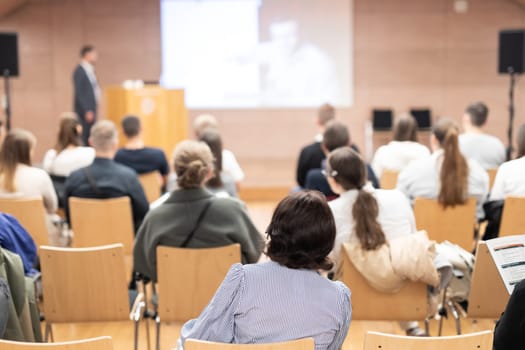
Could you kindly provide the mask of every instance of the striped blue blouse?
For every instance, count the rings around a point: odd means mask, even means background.
[[[211,301],[198,318],[186,322],[181,331],[182,344],[188,338],[227,343],[238,343],[249,344],[278,342],[310,337],[314,337],[316,350],[339,350],[347,334],[351,319],[350,291],[343,283],[330,281],[314,271],[290,269],[272,261],[263,263],[246,265],[237,264],[233,265]]]

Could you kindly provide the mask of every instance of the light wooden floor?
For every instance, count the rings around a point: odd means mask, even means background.
[[[58,325],[53,326],[55,341],[63,341],[94,337],[104,335],[109,335],[114,339],[114,350],[126,350],[133,349],[133,325],[131,321],[122,323]],[[359,350],[363,348],[364,333],[370,330],[396,334],[404,334],[396,322],[381,322],[353,321],[350,327],[349,333],[343,346],[343,350]],[[273,202],[249,202],[248,209],[253,220],[260,232],[264,234],[266,228],[270,221],[272,213],[277,203]],[[180,334],[181,324],[163,324],[161,330],[161,350],[173,349]],[[494,326],[494,320],[480,320],[462,319],[462,333],[469,333],[484,330],[492,330]],[[139,349],[147,349],[146,334],[146,322],[143,321],[140,328],[139,341]],[[448,319],[444,323],[443,335],[455,335],[455,326],[453,320]],[[155,326],[153,321],[149,319],[150,340],[152,350],[155,344]],[[433,320],[430,327],[431,335],[437,335],[437,321]]]

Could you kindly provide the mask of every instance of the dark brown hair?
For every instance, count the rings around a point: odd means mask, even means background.
[[[468,114],[471,124],[475,126],[479,127],[483,126],[486,122],[488,115],[489,111],[487,106],[482,102],[476,102],[471,104],[466,108],[465,113]]]
[[[296,269],[329,270],[334,266],[328,257],[334,246],[336,231],[334,218],[324,196],[318,191],[300,191],[292,194],[284,198],[278,205],[273,214],[271,222],[266,231],[269,241],[266,253],[270,259],[289,268]]]
[[[220,188],[224,185],[221,179],[222,165],[222,141],[221,137],[219,133],[216,129],[205,129],[199,136],[199,140],[207,144],[211,151],[214,157],[214,176],[207,181],[206,185],[211,188]]]
[[[327,151],[330,152],[335,149],[341,147],[350,145],[350,135],[348,129],[341,121],[333,120],[327,124],[325,130],[323,134],[323,144]]]
[[[464,156],[460,153],[458,142],[458,127],[451,119],[441,119],[435,125],[432,132],[443,149],[444,153],[440,173],[440,189],[438,197],[438,202],[442,204],[445,208],[465,203],[468,191],[468,178],[469,170],[467,162]]]
[[[73,113],[65,113],[60,120],[59,130],[57,138],[57,142],[55,146],[55,150],[59,153],[71,145],[76,146],[82,146],[83,144],[78,128],[81,125],[77,118]]]
[[[525,156],[525,124],[522,124],[518,130],[517,137],[517,157],[520,158],[524,156]]]
[[[395,121],[394,127],[393,132],[394,130],[394,135],[393,139],[396,141],[410,141],[417,142],[417,126],[418,128],[417,122],[413,116],[407,114],[400,117]]]
[[[140,120],[137,116],[129,115],[125,117],[124,117],[121,122],[122,129],[126,137],[129,138],[133,137],[139,134],[139,133],[141,129],[141,124]]]
[[[36,145],[36,140],[33,134],[28,131],[21,129],[14,129],[8,132],[3,142],[2,148],[0,151],[0,178],[2,183],[2,187],[8,192],[16,192],[14,181],[15,172],[18,164],[31,165],[31,149]]]
[[[95,47],[92,45],[86,45],[82,47],[80,51],[80,57],[83,58],[89,53],[95,50]]]
[[[349,147],[341,147],[331,152],[328,157],[327,168],[328,174],[345,190],[350,190],[355,189],[359,191],[356,200],[353,205],[351,214],[354,221],[354,232],[363,250],[375,250],[387,242],[383,230],[377,220],[379,212],[378,204],[374,196],[363,188],[367,180],[367,170],[366,165],[358,153],[357,153]]]

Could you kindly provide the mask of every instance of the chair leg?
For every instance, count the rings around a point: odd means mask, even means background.
[[[148,300],[147,287],[146,283],[142,282],[143,288],[144,297],[145,305],[144,316],[146,327],[147,348],[149,350],[150,350],[150,331],[149,324],[148,305]]]
[[[51,341],[52,342],[54,342],[54,339],[52,325],[48,322],[46,322],[45,331],[45,335],[44,342],[48,342],[49,338]]]
[[[461,333],[461,326],[459,314],[454,304],[451,300],[447,300],[447,305],[450,310],[455,321],[457,335],[460,335]]]
[[[134,350],[138,350],[138,345],[139,327],[139,322],[140,321],[136,320],[134,322]]]
[[[160,350],[160,317],[157,315],[155,319],[156,325],[156,350]]]
[[[425,327],[425,331],[428,337],[429,335],[430,337],[429,323],[429,319],[427,316],[424,321]]]

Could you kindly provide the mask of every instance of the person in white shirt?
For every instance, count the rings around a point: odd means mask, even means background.
[[[223,148],[222,153],[222,168],[221,177],[231,179],[235,183],[237,188],[238,193],[240,188],[241,183],[245,176],[245,175],[239,164],[236,159],[235,155],[229,150]],[[218,124],[217,120],[213,115],[207,114],[201,114],[194,119],[193,127],[196,138],[199,139],[201,134],[207,129],[214,129],[218,130]]]
[[[425,146],[417,142],[417,123],[414,117],[410,115],[404,115],[397,119],[394,126],[394,136],[393,141],[378,148],[375,154],[371,165],[377,177],[381,177],[384,170],[399,171],[403,170],[412,160],[429,157],[430,153],[429,149]]]
[[[93,148],[89,147],[83,147],[81,138],[82,132],[82,127],[74,113],[64,113],[61,117],[57,139],[57,142],[54,148],[47,151],[44,157],[43,164],[43,168],[51,175],[62,177],[67,177],[72,172],[76,170],[90,165],[95,157],[95,152]]]
[[[458,126],[450,119],[440,119],[433,128],[431,138],[432,155],[426,158],[412,161],[398,176],[397,188],[402,192],[412,201],[418,197],[437,199],[445,208],[465,203],[467,197],[475,197],[478,204],[477,217],[481,219],[484,215],[482,205],[487,200],[489,181],[488,173],[475,161],[466,158],[460,153],[458,145]]]
[[[502,142],[496,137],[485,133],[483,129],[486,124],[489,111],[487,106],[481,102],[475,102],[467,107],[463,117],[463,125],[464,133],[459,138],[460,151],[468,158],[476,160],[485,170],[498,168],[506,159],[506,149]]]
[[[517,140],[517,158],[502,164],[499,168],[495,178],[494,184],[490,196],[490,200],[503,200],[507,196],[511,195],[516,196],[525,196],[525,124],[522,124],[518,131]]]

